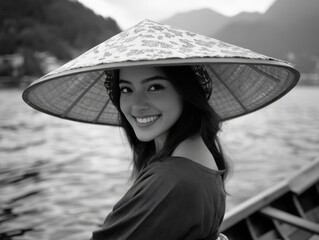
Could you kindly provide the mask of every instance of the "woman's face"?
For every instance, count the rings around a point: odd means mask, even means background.
[[[124,68],[120,70],[119,81],[119,86],[121,91],[120,100],[120,106],[121,110],[132,127],[138,139],[145,142],[155,140],[156,146],[157,149],[162,147],[168,131],[175,123],[179,118],[182,112],[182,101],[181,97],[164,74],[159,68],[151,67],[135,67],[133,68]]]

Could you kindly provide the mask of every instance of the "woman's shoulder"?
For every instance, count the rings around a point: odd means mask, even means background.
[[[218,175],[222,174],[225,170],[217,170],[209,168],[188,158],[179,156],[170,156],[153,163],[153,167],[158,170],[160,170],[164,172],[173,173],[179,172],[181,173],[185,172],[186,173],[192,172],[194,174],[198,173],[199,174],[207,173],[208,174]]]
[[[180,158],[172,157],[167,157],[156,161],[150,164],[149,167],[150,171],[151,171],[160,176],[165,177],[163,176],[176,178],[188,176],[185,173],[192,171],[188,164],[184,161],[183,160],[182,162]]]
[[[186,172],[190,170],[189,169],[183,162],[178,162],[172,157],[168,157],[155,161],[148,165],[145,169],[145,173],[149,175],[170,181],[177,180],[186,177]]]
[[[157,178],[162,179],[162,181],[166,181],[170,183],[177,182],[181,182],[184,184],[200,184],[206,181],[210,181],[214,178],[218,178],[222,175],[223,171],[213,170],[199,164],[189,159],[182,157],[174,157],[170,156],[172,157],[167,157],[155,162],[151,163],[147,168],[147,173],[152,175]]]
[[[224,198],[223,183],[221,175],[223,171],[215,171],[204,167],[188,159],[180,157],[168,157],[149,164],[139,175],[132,187],[133,195],[137,193],[143,194],[150,199],[158,198],[162,198],[162,196],[175,196],[171,199],[190,199],[194,205],[201,205],[205,197],[210,196],[209,199],[218,198]]]
[[[200,179],[200,175],[193,171],[184,162],[174,161],[177,159],[166,158],[159,161],[153,163],[148,166],[149,168],[143,176],[145,181],[145,184],[148,185],[148,188],[156,189],[156,192],[161,193],[167,193],[167,195],[173,194],[175,199],[180,197],[183,198],[194,198],[194,194],[197,196],[202,195],[198,192],[199,190],[198,185],[202,185],[203,181]]]

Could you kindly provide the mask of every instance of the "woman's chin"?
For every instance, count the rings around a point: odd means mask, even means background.
[[[155,137],[150,136],[140,135],[136,135],[139,141],[144,142],[149,142],[155,139],[153,138]]]

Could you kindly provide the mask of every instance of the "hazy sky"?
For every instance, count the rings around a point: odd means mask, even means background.
[[[171,17],[176,13],[185,12],[192,10],[204,8],[210,8],[225,15],[230,16],[235,15],[242,11],[253,12],[265,12],[275,0],[77,0],[98,14],[107,17],[111,17],[117,21],[121,28],[125,29],[134,25],[140,21],[147,18],[155,21],[159,21]]]

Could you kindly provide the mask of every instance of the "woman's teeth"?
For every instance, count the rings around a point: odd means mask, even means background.
[[[144,124],[152,122],[159,118],[159,115],[155,115],[157,116],[153,116],[142,118],[138,118],[137,116],[136,121],[139,123]]]

